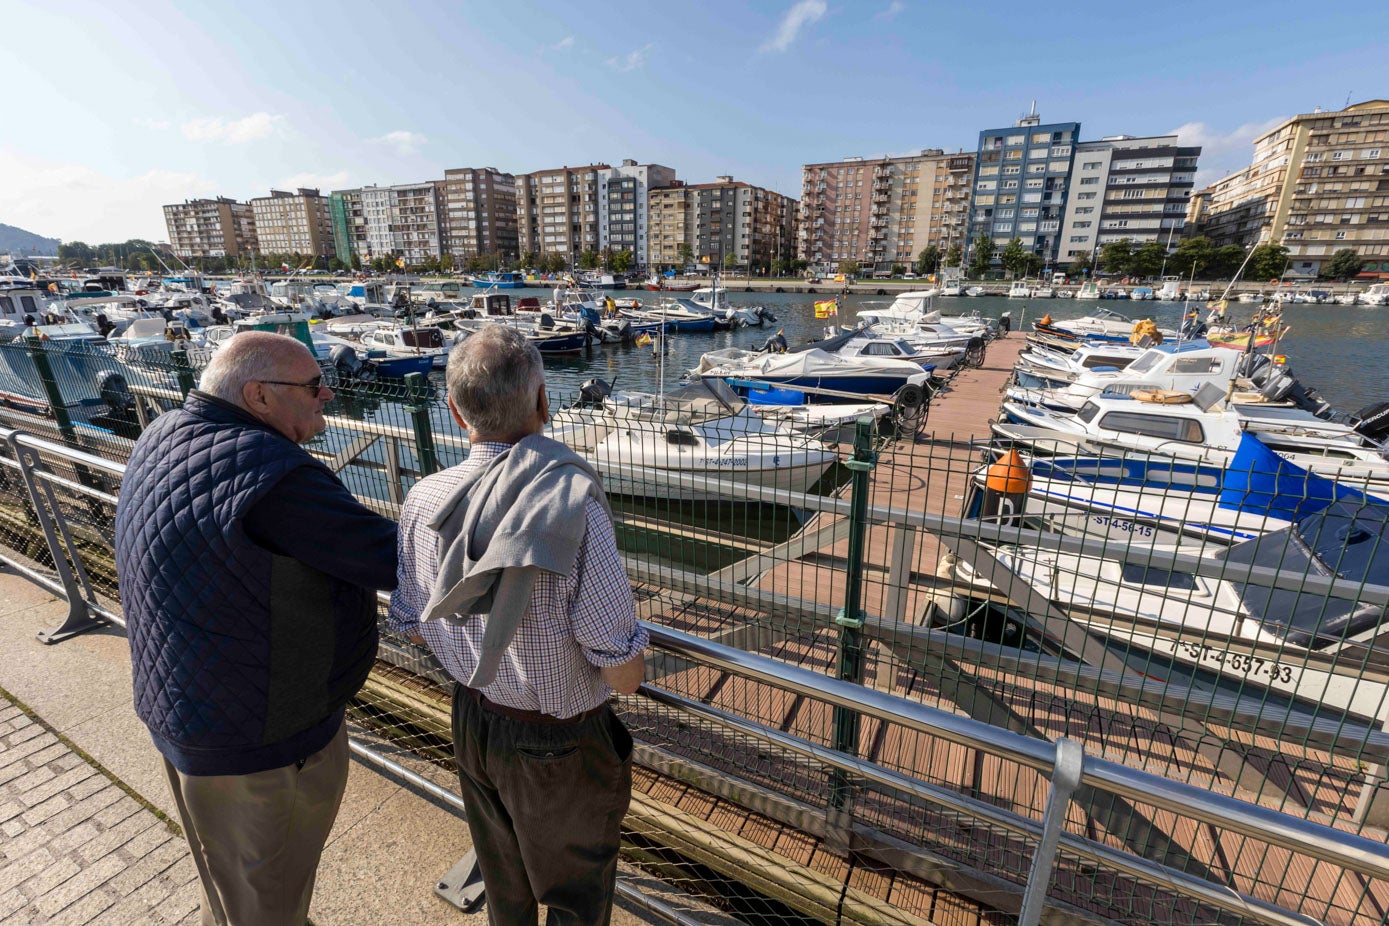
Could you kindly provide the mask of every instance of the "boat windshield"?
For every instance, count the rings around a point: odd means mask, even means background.
[[[1156,366],[1158,362],[1166,356],[1162,351],[1153,350],[1149,350],[1128,365],[1125,371],[1133,373],[1140,373],[1151,369]]]
[[[1100,408],[1093,402],[1087,401],[1077,413],[1077,418],[1083,422],[1088,423],[1094,419]]]
[[[1226,557],[1228,562],[1273,568],[1284,572],[1339,577],[1360,585],[1389,585],[1389,506],[1363,505],[1343,501],[1302,519],[1288,529],[1272,532],[1232,547]],[[1250,584],[1236,584],[1245,606],[1267,629],[1298,645],[1315,649],[1342,643],[1347,638],[1378,625],[1385,613],[1382,606],[1288,589],[1272,589]],[[1382,661],[1389,662],[1389,655],[1380,654]],[[1360,659],[1358,651],[1350,656]]]

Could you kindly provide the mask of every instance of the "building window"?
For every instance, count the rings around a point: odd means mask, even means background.
[[[1086,177],[1080,179],[1080,185],[1096,185],[1099,178],[1095,177]]]

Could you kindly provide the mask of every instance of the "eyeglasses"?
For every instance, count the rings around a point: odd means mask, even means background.
[[[304,382],[296,382],[261,380],[261,383],[274,385],[282,385],[307,389],[316,397],[324,387],[323,379],[323,375],[321,374],[312,379]]]

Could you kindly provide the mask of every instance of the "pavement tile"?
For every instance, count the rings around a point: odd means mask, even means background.
[[[33,787],[21,796],[23,800],[32,807],[61,792],[65,792],[70,800],[80,799],[73,792],[74,786],[94,776],[103,781],[107,780],[92,767],[85,764],[57,775],[51,775],[50,779],[39,786]]]
[[[0,894],[7,892],[30,878],[54,861],[53,857],[46,848],[40,848],[22,857],[10,862],[0,869]]]
[[[0,751],[0,769],[6,768],[17,762],[22,762],[30,756],[39,752],[49,744],[57,742],[55,737],[44,731],[44,735]]]
[[[108,828],[136,813],[145,810],[138,802],[119,789],[114,789],[116,793],[116,799],[92,816],[93,821],[104,827]]]
[[[162,844],[142,857],[138,855],[129,856],[133,859],[124,870],[112,880],[111,885],[122,896],[129,895],[152,879],[169,869],[182,858],[190,854],[186,843],[181,839]]]
[[[11,915],[29,905],[29,898],[18,888],[14,888],[0,895],[0,922],[9,923]]]
[[[100,830],[89,820],[69,828],[52,838],[50,846],[54,852],[65,853],[83,848],[92,840],[100,835]]]
[[[45,735],[47,731],[41,726],[34,723],[27,717],[21,714],[19,718],[23,721],[22,725],[16,721],[10,721],[10,727],[17,727],[3,737],[4,749],[12,748],[37,736]]]
[[[81,871],[79,866],[71,859],[60,858],[40,868],[21,885],[23,891],[37,901],[49,891],[57,888]]]
[[[8,838],[12,838],[23,832],[27,829],[21,821],[12,819],[0,824],[0,833],[2,833]]]
[[[169,832],[164,824],[146,813],[132,814],[111,827],[102,829],[94,820],[90,822],[100,833],[76,849],[77,856],[87,861],[93,861],[115,851],[144,832],[150,830]]]
[[[29,800],[31,794],[37,793],[39,787],[45,785],[57,777],[55,771],[46,765],[39,765],[34,763],[28,772],[5,783],[8,791],[17,796],[29,807],[31,807],[57,792],[47,792],[36,800]]]
[[[78,901],[122,872],[126,866],[125,860],[114,854],[84,867],[78,867],[75,862],[70,862],[75,872],[59,885],[47,891],[35,901],[36,908],[45,915],[50,917]]]
[[[73,805],[70,797],[60,792],[41,803],[28,809],[22,816],[25,822],[31,826],[39,824]]]
[[[109,889],[102,888],[88,894],[76,902],[72,904],[44,923],[44,926],[84,926],[103,911],[115,905],[118,899]]]

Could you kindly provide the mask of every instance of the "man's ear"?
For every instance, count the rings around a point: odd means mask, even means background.
[[[457,425],[464,430],[468,431],[468,426],[461,416],[454,403],[451,397],[446,400],[447,406],[451,416]]]
[[[537,409],[540,415],[542,424],[549,424],[551,420],[549,405],[548,395],[543,383],[539,390],[539,394],[537,404]]]
[[[265,389],[262,383],[253,380],[245,383],[242,390],[242,401],[245,408],[253,413],[259,413],[265,410],[266,405],[265,396]]]

